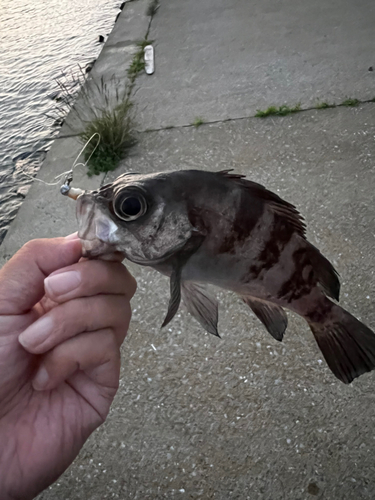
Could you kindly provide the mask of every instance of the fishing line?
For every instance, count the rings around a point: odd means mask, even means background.
[[[32,179],[32,180],[40,182],[47,186],[54,186],[58,185],[61,181],[61,180],[65,175],[64,186],[68,188],[73,179],[73,174],[75,169],[80,166],[86,167],[91,158],[98,147],[100,142],[100,133],[94,133],[88,140],[83,147],[77,156],[73,163],[72,167],[67,171],[62,172],[62,173],[53,178],[57,182],[47,182],[41,179],[32,176],[24,171],[24,174]],[[98,140],[90,155],[85,163],[76,163],[85,150],[89,144],[96,135]]]

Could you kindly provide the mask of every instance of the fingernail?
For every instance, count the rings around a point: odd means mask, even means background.
[[[40,319],[27,328],[24,332],[19,335],[18,339],[22,346],[26,348],[27,350],[32,349],[38,346],[44,342],[52,332],[54,328],[54,324],[52,318],[48,316],[45,316]]]
[[[32,382],[32,384],[35,390],[44,390],[47,385],[49,381],[49,376],[47,371],[43,366],[41,367],[40,367],[35,377]]]
[[[46,291],[51,295],[57,295],[55,296],[63,295],[74,290],[80,285],[81,281],[81,276],[79,272],[75,271],[68,271],[63,273],[58,274],[47,277],[44,281]]]
[[[65,239],[66,240],[74,240],[79,239],[78,232],[75,232],[71,234],[66,236]]]

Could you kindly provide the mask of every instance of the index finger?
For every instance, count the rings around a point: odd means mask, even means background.
[[[72,264],[78,261],[82,255],[82,247],[79,239],[73,239],[69,238],[40,239],[30,241],[19,250],[0,271],[0,313],[6,315],[22,314],[30,310],[42,297],[44,292],[43,281],[49,274],[58,269]]]
[[[136,281],[124,265],[118,262],[111,262],[99,260],[89,260],[72,265],[59,270],[53,273],[44,280],[45,291],[48,298],[56,302],[62,303],[77,297],[86,297],[101,294],[117,294],[124,295],[131,299],[136,291]]]

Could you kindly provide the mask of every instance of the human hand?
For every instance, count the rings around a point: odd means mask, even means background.
[[[120,262],[80,261],[82,250],[80,241],[73,237],[30,241],[0,271],[0,499],[30,499],[57,479],[74,459],[91,432],[104,422],[119,384],[120,346],[126,335],[131,315],[130,300],[136,289],[135,280]]]

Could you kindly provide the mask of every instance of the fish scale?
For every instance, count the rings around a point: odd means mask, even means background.
[[[171,297],[163,326],[167,325],[177,312],[182,297],[188,310],[208,332],[218,336],[218,301],[206,290],[205,285],[210,284],[235,292],[252,310],[275,339],[281,342],[287,327],[287,318],[284,308],[297,313],[307,321],[330,369],[341,381],[348,383],[363,373],[373,370],[375,366],[375,335],[370,329],[329,298],[339,299],[340,284],[337,272],[329,261],[306,238],[303,218],[294,206],[262,186],[228,170],[217,172],[194,170],[183,170],[142,175],[127,173],[98,190],[83,192],[77,197],[77,215],[84,254],[90,258],[103,258],[112,252],[122,252],[127,259],[140,265],[149,266],[169,277]]]

